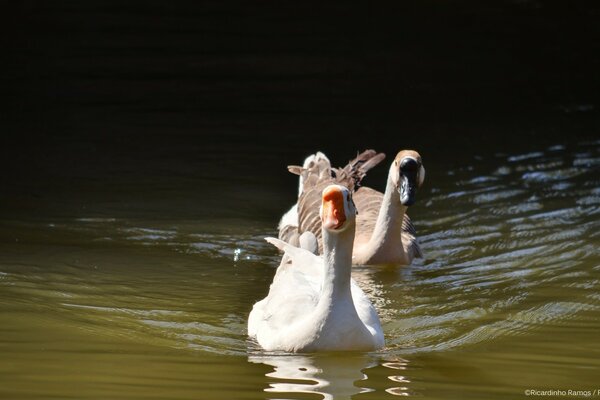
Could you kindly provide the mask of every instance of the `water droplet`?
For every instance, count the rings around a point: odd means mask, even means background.
[[[240,261],[239,260],[241,252],[241,249],[237,248],[234,250],[234,254],[233,258],[234,262]]]

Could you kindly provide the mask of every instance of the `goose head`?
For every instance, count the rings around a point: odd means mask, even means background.
[[[304,183],[308,174],[315,171],[320,177],[324,175],[329,175],[331,163],[327,156],[321,152],[316,153],[308,156],[304,161],[302,167],[293,165],[288,166],[289,171],[294,174],[299,175],[299,182],[298,197],[300,197],[303,192],[304,187]]]
[[[416,200],[416,193],[423,183],[425,176],[425,170],[422,163],[421,157],[418,152],[411,150],[402,150],[397,154],[391,167],[390,174],[396,189],[400,197],[400,203],[405,206],[411,206]]]
[[[350,226],[354,224],[357,212],[349,190],[345,187],[340,185],[329,185],[322,191],[322,204],[320,208],[320,214],[323,228],[329,231],[339,232],[347,230]]]

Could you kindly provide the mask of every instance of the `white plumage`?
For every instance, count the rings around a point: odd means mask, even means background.
[[[276,272],[267,297],[254,305],[248,320],[248,334],[256,339],[265,350],[280,350],[294,352],[328,350],[374,350],[384,346],[384,337],[377,312],[366,295],[351,278],[352,248],[355,230],[355,210],[349,190],[342,186],[332,185],[323,190],[323,204],[322,209],[324,252],[322,257],[274,238],[266,239],[285,253]]]

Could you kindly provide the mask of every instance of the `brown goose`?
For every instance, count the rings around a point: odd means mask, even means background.
[[[322,252],[318,210],[321,188],[333,182],[338,184],[338,179],[345,179],[355,183],[352,187],[354,201],[358,210],[356,234],[354,243],[353,264],[386,264],[409,265],[415,257],[422,257],[421,249],[417,241],[414,227],[406,212],[407,208],[415,202],[417,189],[423,184],[425,172],[420,155],[416,151],[404,150],[399,152],[390,166],[385,193],[366,187],[358,187],[358,184],[368,169],[362,170],[362,174],[348,174],[352,169],[343,168],[346,173],[338,174],[327,179],[314,174],[310,169],[298,167],[303,175],[304,187],[298,201],[298,235],[310,230],[316,237],[319,244],[319,252]],[[380,157],[369,169],[384,158]]]
[[[357,232],[354,243],[353,264],[386,264],[409,265],[415,257],[422,257],[422,253],[416,237],[416,231],[406,211],[416,201],[416,193],[423,183],[425,176],[425,172],[420,155],[416,151],[404,150],[398,153],[390,167],[384,194],[368,187],[360,187],[354,195],[354,200],[359,212],[357,219]]]

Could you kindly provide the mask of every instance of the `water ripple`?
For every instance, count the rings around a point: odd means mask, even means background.
[[[379,310],[386,337],[385,358],[401,359],[403,354],[420,354],[444,351],[532,333],[544,327],[560,327],[574,320],[587,327],[583,314],[600,312],[600,270],[597,247],[600,236],[600,179],[595,175],[598,165],[597,148],[570,148],[558,145],[545,150],[498,157],[484,168],[478,164],[455,171],[410,211],[426,258],[402,268],[356,267],[352,274]],[[275,222],[265,226],[220,222],[221,229],[208,222],[135,220],[90,217],[86,218],[3,224],[5,237],[21,237],[20,249],[0,253],[0,300],[8,313],[27,308],[54,320],[57,325],[72,326],[92,334],[194,352],[257,356],[252,361],[272,367],[270,387],[273,392],[295,390],[326,395],[336,377],[319,375],[319,365],[328,365],[326,360],[280,358],[257,351],[246,337],[246,318],[254,302],[265,296],[281,255],[262,239],[274,233]],[[352,386],[352,394],[370,390],[361,371],[373,373],[370,360],[359,360],[340,380],[344,384],[364,381],[364,388]],[[411,393],[410,380],[404,373],[390,373],[388,393]]]
[[[426,258],[396,276],[402,280],[390,286],[379,286],[369,295],[387,298],[382,316],[390,350],[401,354],[440,351],[532,332],[540,326],[558,324],[575,319],[582,313],[600,311],[600,298],[592,294],[600,289],[600,278],[590,264],[598,261],[597,240],[600,226],[597,220],[600,179],[579,182],[584,175],[588,178],[597,166],[597,158],[588,151],[577,153],[573,162],[566,147],[557,145],[544,152],[538,151],[507,157],[509,164],[497,167],[488,175],[468,176],[472,170],[461,171],[458,191],[437,190],[427,204],[427,213],[413,217]],[[372,272],[370,277],[361,279],[362,284],[382,279]],[[462,205],[470,202],[478,207],[467,211]]]

